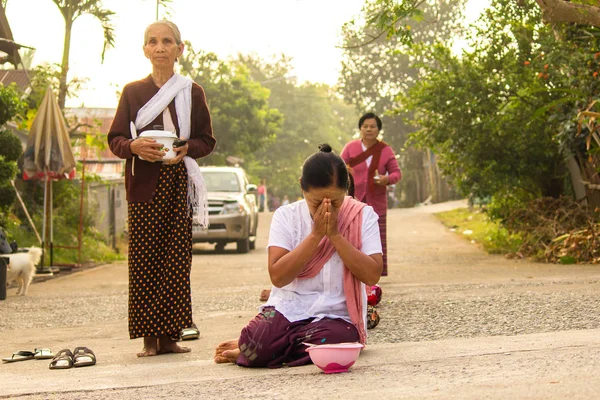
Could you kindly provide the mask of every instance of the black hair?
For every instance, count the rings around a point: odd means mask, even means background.
[[[355,186],[353,174],[349,172],[348,174],[349,178],[348,189],[348,195],[354,198],[355,196]]]
[[[319,151],[308,157],[305,161],[302,168],[302,175],[300,180],[301,186],[303,191],[307,192],[312,188],[323,188],[328,187],[333,183],[339,188],[345,190],[349,189],[350,180],[348,171],[344,160],[333,152],[331,146],[327,144],[319,144]]]
[[[375,119],[378,127],[378,131],[382,129],[382,120],[375,114],[371,112],[368,112],[363,115],[359,120],[358,125],[358,127],[360,130],[365,120],[370,119]]]

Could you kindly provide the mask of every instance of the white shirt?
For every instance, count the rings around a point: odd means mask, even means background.
[[[366,163],[367,167],[370,167],[371,161],[372,163],[373,156],[369,156],[366,160]],[[367,148],[363,142],[361,140],[361,145],[363,152],[367,150]]]
[[[340,257],[336,251],[325,264],[319,274],[312,278],[295,279],[289,284],[281,288],[272,287],[270,296],[266,304],[262,307],[273,306],[291,322],[312,318],[317,321],[323,318],[341,318],[351,323],[344,292],[343,280],[344,266]],[[313,223],[308,207],[304,199],[279,208],[275,212],[271,223],[268,247],[275,246],[291,251],[299,245],[312,231]],[[378,217],[371,206],[365,206],[362,215],[362,253],[369,255],[382,253],[378,222]],[[366,320],[367,300],[364,282],[361,287],[363,310],[363,319]]]

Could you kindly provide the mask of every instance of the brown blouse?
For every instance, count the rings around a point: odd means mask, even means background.
[[[138,112],[159,90],[149,75],[147,78],[127,84],[123,90],[116,113],[108,135],[108,143],[111,150],[115,155],[126,160],[125,179],[127,202],[151,202],[154,196],[162,163],[142,160],[130,152],[130,145],[132,141],[130,130],[130,122],[135,121]],[[215,147],[216,141],[213,136],[210,116],[203,88],[194,83],[192,89],[191,129],[187,155],[195,159],[209,155]],[[160,113],[157,118],[145,127],[137,129],[138,135],[144,131],[152,129],[154,125],[163,125],[163,114]],[[179,136],[179,129],[174,100],[167,106],[173,118],[177,136]],[[132,175],[132,161],[134,157],[138,159],[135,162],[135,175]]]

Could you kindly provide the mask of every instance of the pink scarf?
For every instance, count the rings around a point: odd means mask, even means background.
[[[362,211],[365,204],[356,200],[347,195],[338,213],[338,230],[342,236],[348,240],[355,248],[360,249],[362,246]],[[362,299],[361,282],[345,266],[344,271],[344,290],[347,305],[351,321],[355,325],[358,330],[361,344],[366,344],[366,334],[364,320],[362,313],[363,306]],[[327,237],[324,237],[319,244],[316,253],[298,276],[298,278],[311,278],[316,276],[321,270],[324,265],[336,251],[333,245]]]

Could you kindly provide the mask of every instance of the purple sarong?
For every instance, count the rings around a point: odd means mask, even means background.
[[[330,344],[359,341],[359,334],[355,326],[341,319],[332,319],[326,318],[313,323],[314,318],[307,319],[291,323],[273,307],[265,307],[242,331],[238,342],[240,354],[236,362],[237,365],[249,367],[262,367],[277,368],[285,366],[299,366],[311,363],[309,355],[306,351],[307,346],[302,344],[302,342],[317,344]]]

